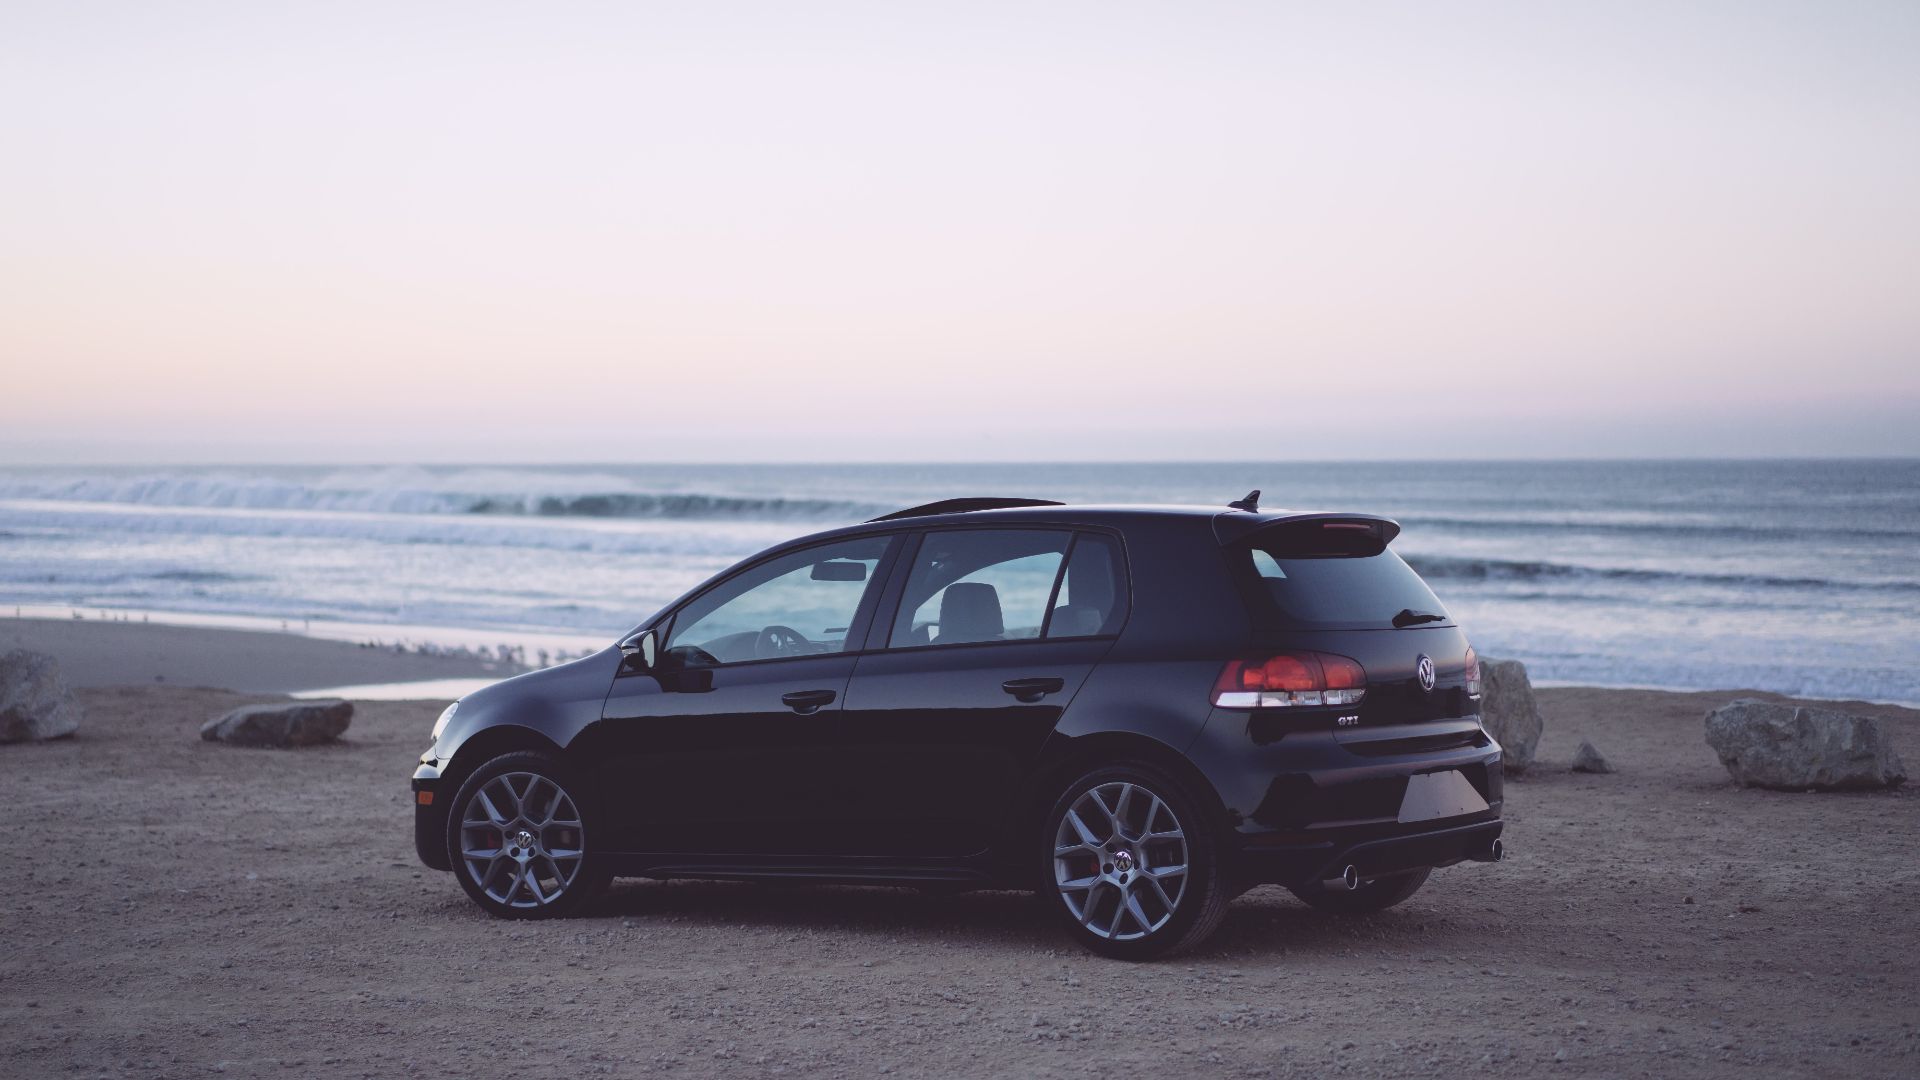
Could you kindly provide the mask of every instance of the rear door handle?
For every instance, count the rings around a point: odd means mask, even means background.
[[[782,695],[781,701],[800,715],[811,715],[824,706],[832,703],[837,696],[835,691],[823,689],[790,692]]]
[[[1002,690],[1022,702],[1031,703],[1040,701],[1044,696],[1061,691],[1064,687],[1064,680],[1057,677],[1031,677],[1006,680],[1002,685]]]

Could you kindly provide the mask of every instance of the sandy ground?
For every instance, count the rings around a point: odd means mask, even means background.
[[[1691,1076],[1920,1076],[1920,904],[1920,792],[1808,796],[1734,789],[1701,738],[1702,713],[1732,695],[1567,689],[1540,692],[1549,727],[1536,771],[1509,786],[1509,861],[1445,869],[1402,908],[1353,921],[1321,916],[1272,888],[1242,897],[1204,952],[1153,965],[1101,961],[1068,944],[1033,898],[1001,892],[932,897],[905,890],[624,882],[584,918],[518,925],[484,918],[448,877],[416,865],[404,782],[440,702],[363,704],[344,744],[288,753],[203,744],[194,733],[203,719],[258,696],[151,685],[80,691],[88,713],[78,739],[0,748],[0,790],[15,858],[0,907],[0,1076],[788,1075]],[[1592,738],[1622,771],[1603,777],[1563,772],[1580,738]],[[1920,766],[1920,713],[1874,707],[1891,721],[1911,766]]]
[[[55,656],[70,687],[98,687],[154,684],[276,693],[381,683],[477,677],[503,677],[520,669],[474,657],[435,656],[312,638],[294,634],[109,621],[0,618],[0,651],[23,647]]]

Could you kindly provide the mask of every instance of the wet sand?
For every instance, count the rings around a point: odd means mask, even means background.
[[[519,672],[519,667],[469,656],[432,655],[282,633],[88,619],[73,620],[0,618],[0,651],[23,647],[55,656],[70,687],[148,685],[207,687],[254,692],[283,693],[331,687],[445,679],[503,677]]]

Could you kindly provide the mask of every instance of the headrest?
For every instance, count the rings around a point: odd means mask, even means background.
[[[1005,631],[998,591],[990,584],[979,582],[957,582],[946,587],[941,600],[937,643],[944,644],[996,640],[1001,639]]]
[[[1048,631],[1050,637],[1064,637],[1094,636],[1101,633],[1105,620],[1101,611],[1092,605],[1070,604],[1055,608]]]

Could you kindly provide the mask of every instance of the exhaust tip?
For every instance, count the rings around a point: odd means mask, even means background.
[[[1331,892],[1352,891],[1357,889],[1361,882],[1355,866],[1348,864],[1337,875],[1325,880],[1321,883],[1324,890]]]
[[[1504,855],[1504,848],[1503,841],[1497,837],[1492,840],[1488,850],[1489,861],[1497,863],[1503,859]]]

